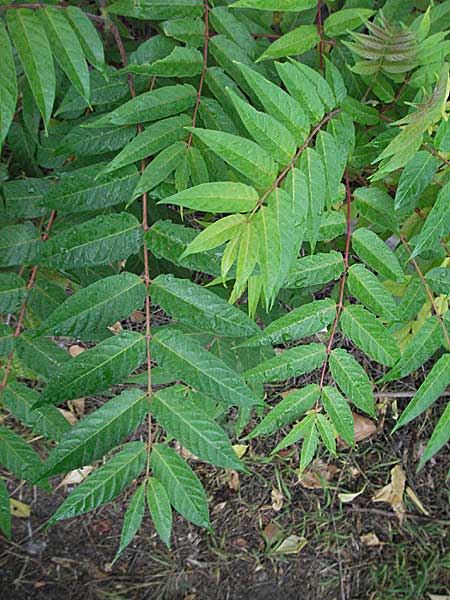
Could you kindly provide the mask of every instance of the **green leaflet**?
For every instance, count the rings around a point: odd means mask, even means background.
[[[178,18],[173,20],[169,20],[161,23],[161,28],[166,36],[170,37],[183,42],[192,47],[198,47],[203,45],[205,33],[205,28],[203,20],[190,18]],[[213,11],[212,10],[210,14],[211,16]]]
[[[372,359],[387,366],[393,366],[399,357],[399,349],[394,339],[375,316],[360,306],[356,305],[351,305],[344,308],[341,314],[340,323],[343,333],[351,340],[364,352]]]
[[[187,136],[186,135],[185,127],[190,125],[192,119],[187,115],[181,115],[167,118],[159,121],[147,127],[140,133],[129,143],[125,147],[103,170],[105,173],[114,171],[135,162],[149,157]]]
[[[66,299],[38,328],[36,335],[61,335],[73,337],[79,337],[85,340],[98,339],[98,335],[104,335],[107,331],[107,327],[125,318],[135,310],[143,306],[146,292],[143,280],[139,276],[125,272],[121,274],[103,278],[95,282]]]
[[[352,412],[346,400],[336,388],[329,386],[324,386],[322,393],[322,401],[325,409],[338,434],[349,444],[353,446],[354,440],[354,429]]]
[[[347,33],[347,31],[355,29],[363,25],[365,21],[375,14],[373,10],[362,8],[352,8],[350,9],[342,9],[330,15],[326,20],[324,24],[324,31],[328,37],[333,37],[342,35]]]
[[[271,454],[272,455],[276,453],[285,448],[294,444],[300,439],[305,436],[305,433],[309,431],[310,432],[311,423],[315,422],[314,421],[314,414],[308,414],[303,420],[295,425],[292,429],[277,445],[272,451]]]
[[[292,391],[285,396],[263,419],[250,434],[243,439],[250,439],[259,436],[268,436],[284,426],[288,425],[312,408],[319,398],[319,386],[316,384],[310,384],[301,389]]]
[[[112,174],[104,174],[100,165],[92,165],[71,172],[60,179],[56,184],[52,185],[41,201],[40,205],[56,209],[61,214],[69,214],[106,208],[129,200],[139,178],[137,169],[133,166],[128,166]]]
[[[299,168],[305,175],[307,184],[307,193],[306,202],[307,206],[306,217],[306,229],[313,253],[318,238],[319,230],[323,211],[326,192],[326,184],[322,160],[318,152],[307,147],[300,157]]]
[[[305,425],[303,433],[303,440],[301,454],[300,458],[299,475],[300,477],[302,475],[306,467],[309,465],[313,458],[318,445],[319,440],[315,422],[315,419],[309,419]]]
[[[221,245],[242,231],[243,226],[246,220],[246,216],[239,214],[233,214],[219,220],[210,225],[193,239],[181,256],[181,260],[192,254],[215,248]]]
[[[81,96],[89,102],[90,94],[90,84],[88,67],[86,63],[81,45],[77,36],[70,25],[70,23],[62,11],[52,7],[48,7],[37,12],[41,19],[51,47],[54,57],[78,92]]]
[[[176,386],[166,388],[157,392],[152,401],[152,411],[157,421],[169,434],[177,439],[184,447],[203,460],[217,466],[239,470],[243,470],[243,466],[232,447],[227,435],[221,427],[193,402],[185,396],[185,390],[183,386]]]
[[[447,443],[450,438],[450,404],[448,404],[445,409],[435,428],[431,437],[426,447],[419,464],[418,470]]]
[[[428,215],[416,242],[411,257],[415,257],[425,250],[434,248],[441,238],[447,235],[450,230],[450,181],[440,190],[433,207]]]
[[[37,374],[39,379],[46,381],[53,376],[54,371],[66,362],[70,361],[70,357],[69,353],[58,346],[54,341],[44,338],[33,338],[23,333],[18,339],[16,349],[17,355],[23,364],[31,369]]]
[[[387,321],[398,320],[397,306],[393,298],[384,286],[373,273],[360,264],[355,264],[348,270],[348,288],[350,293],[358,300],[368,308]]]
[[[142,442],[129,442],[123,446],[121,451],[112,456],[109,460],[86,478],[69,496],[57,510],[49,521],[49,526],[57,521],[86,513],[116,498],[133,480],[137,478],[145,467],[146,459],[146,448]]]
[[[82,419],[65,433],[56,447],[52,450],[44,464],[43,471],[46,477],[69,471],[92,463],[102,457],[130,435],[144,419],[149,409],[147,394],[137,389],[131,389],[125,391]]]
[[[315,123],[321,120],[325,113],[325,108],[315,85],[307,78],[302,70],[298,69],[295,62],[275,63],[277,71],[288,91],[302,106],[305,110],[310,120]]]
[[[434,354],[441,346],[445,346],[445,341],[439,320],[434,316],[430,316],[417,331],[394,366],[382,379],[383,382],[403,378],[419,368],[423,364],[434,355]]]
[[[99,155],[123,148],[136,134],[136,127],[132,125],[124,125],[119,127],[110,126],[88,129],[82,126],[75,127],[62,139],[60,147],[58,149],[61,153],[67,152],[71,152],[82,155]]]
[[[32,219],[44,216],[50,212],[40,206],[40,202],[50,188],[50,183],[47,179],[31,178],[11,180],[4,183],[2,187],[2,191],[5,202],[5,210],[9,217],[15,219]]]
[[[350,96],[346,96],[342,103],[343,110],[349,114],[353,119],[356,122],[363,125],[377,125],[379,121],[378,112],[374,108],[364,104],[355,99]]]
[[[416,207],[416,203],[422,193],[431,182],[438,167],[439,161],[434,155],[424,150],[418,152],[407,164],[401,174],[395,197],[395,209],[399,210],[403,209],[411,211]]]
[[[300,11],[307,10],[315,6],[315,0],[239,0],[230,6],[233,8],[249,8],[258,10],[281,11]]]
[[[145,337],[135,332],[125,331],[101,342],[96,346],[80,354],[57,369],[43,393],[38,405],[61,402],[102,391],[114,384],[120,382],[144,362],[146,351]]]
[[[338,386],[346,395],[355,406],[372,416],[375,416],[375,411],[372,385],[367,374],[360,364],[347,352],[343,349],[337,348],[330,353],[329,362],[331,373]]]
[[[37,391],[21,383],[15,382],[11,382],[5,389],[3,393],[3,402],[10,412],[20,421],[31,428],[34,433],[42,435],[52,440],[58,441],[71,427],[63,415],[53,406],[44,406],[32,410],[33,405],[39,401],[40,395]]]
[[[270,59],[275,59],[293,55],[299,55],[313,48],[319,43],[320,39],[315,26],[311,25],[302,25],[287,33],[272,43],[264,53],[258,58],[257,62]]]
[[[297,259],[290,269],[283,287],[292,288],[308,287],[315,285],[323,285],[332,280],[336,280],[340,277],[344,270],[344,264],[342,255],[332,250],[327,253],[322,253]]]
[[[118,126],[135,124],[155,121],[178,114],[194,106],[196,99],[196,91],[194,87],[187,84],[159,88],[139,95],[125,103],[115,110],[92,123],[90,127],[103,127],[107,125],[114,125]]]
[[[27,295],[26,284],[22,278],[14,273],[0,273],[0,313],[14,313],[21,305]]]
[[[199,139],[221,158],[260,187],[269,187],[274,181],[277,174],[277,168],[276,164],[268,153],[256,143],[244,138],[223,132],[196,128],[197,129],[190,129],[193,133]]]
[[[0,59],[2,67],[0,74],[0,150],[7,135],[14,116],[17,101],[18,91],[16,73],[11,44],[4,24],[0,21]]]
[[[285,350],[280,354],[263,362],[257,366],[245,371],[243,374],[244,379],[249,383],[282,381],[292,377],[301,375],[312,371],[322,366],[325,359],[325,348],[323,344],[314,343],[300,346]]]
[[[125,514],[124,519],[119,547],[112,563],[113,565],[125,549],[133,539],[141,524],[144,516],[145,506],[145,483],[141,483],[131,498]]]
[[[190,386],[231,406],[249,405],[249,406],[261,404],[261,400],[244,383],[242,377],[231,369],[222,361],[206,350],[198,343],[176,330],[163,329],[152,337],[152,356],[161,367],[172,372]]]
[[[185,142],[177,142],[162,150],[150,163],[141,176],[133,192],[132,197],[133,200],[146,192],[150,191],[166,179],[180,164],[186,154],[186,146]]]
[[[42,467],[42,463],[40,457],[24,439],[16,433],[11,430],[4,427],[0,427],[0,464],[20,479],[33,480],[39,479]]]
[[[207,212],[222,213],[251,212],[254,209],[258,200],[258,195],[255,189],[242,183],[226,182],[216,182],[212,183],[203,183],[187,189],[165,199],[158,203],[173,204],[194,210]]]
[[[394,431],[411,421],[427,409],[442,393],[450,383],[450,354],[443,354],[434,365],[424,381],[417,391],[415,395],[401,415],[394,429]]]
[[[10,326],[0,323],[0,356],[2,355],[7,356],[13,349],[15,344],[15,340],[14,331]]]
[[[146,496],[149,510],[153,523],[158,534],[167,547],[170,547],[170,538],[172,527],[172,512],[170,502],[164,487],[160,481],[155,477],[150,477],[147,482]]]
[[[403,296],[398,306],[398,311],[404,321],[409,321],[418,315],[418,313],[427,299],[427,293],[420,279],[417,275],[413,275],[408,283]]]
[[[85,13],[78,6],[68,6],[64,11],[70,23],[78,38],[84,53],[87,59],[94,68],[103,73],[106,71],[104,52],[102,42],[95,27]]]
[[[296,144],[295,140],[287,128],[273,117],[263,112],[258,111],[232,91],[231,89],[226,89],[238,113],[240,118],[247,130],[257,143],[265,150],[281,165],[286,165],[290,163],[296,151]]]
[[[76,225],[53,236],[44,244],[38,257],[37,262],[56,269],[67,269],[85,266],[101,265],[128,258],[132,254],[136,253],[141,249],[142,235],[142,229],[138,220],[133,215],[126,213],[122,213],[95,217],[81,224]]]
[[[291,342],[318,332],[334,321],[336,313],[336,304],[330,299],[323,299],[306,304],[271,322],[263,331],[240,344],[242,346],[255,346],[267,344],[275,344]]]
[[[328,450],[334,455],[336,455],[336,437],[335,430],[333,426],[327,417],[320,413],[315,414],[315,420],[316,426],[321,438],[325,445]]]
[[[0,529],[7,538],[11,540],[11,522],[10,503],[8,491],[5,483],[2,478],[0,481]]]
[[[186,279],[177,279],[170,275],[160,275],[153,280],[150,289],[153,304],[158,304],[170,315],[176,319],[194,327],[213,332],[217,335],[236,337],[244,337],[254,334],[258,329],[255,323],[241,310],[233,306],[209,290]]]
[[[210,23],[215,31],[226,36],[233,41],[251,57],[253,58],[257,50],[257,44],[249,32],[246,26],[239,19],[235,14],[226,7],[219,6],[211,10],[209,14]]]
[[[142,66],[140,72],[149,75],[166,78],[179,77],[193,77],[202,73],[203,63],[202,53],[193,48],[176,46],[169,55],[148,65]]]
[[[40,20],[32,10],[24,9],[7,11],[7,24],[9,32],[22,64],[36,103],[43,118],[45,127],[48,125],[54,103],[56,83],[53,60],[49,42]]]
[[[355,204],[361,215],[365,217],[368,221],[389,231],[398,232],[398,226],[397,224],[398,218],[394,211],[394,200],[384,191],[375,187],[368,188],[357,188],[353,193],[355,200]]]
[[[248,84],[252,89],[267,112],[292,132],[298,146],[304,142],[309,133],[310,124],[301,104],[281,88],[270,81],[253,69],[246,65],[240,63],[238,66]]]
[[[108,11],[114,14],[140,19],[149,20],[162,20],[181,17],[194,17],[201,16],[203,12],[203,5],[202,0],[140,0],[138,3],[127,0],[118,0],[108,7]]]
[[[425,276],[426,281],[433,292],[438,294],[450,295],[450,267],[436,267],[427,272]]]
[[[342,154],[334,137],[328,132],[321,130],[316,137],[316,150],[319,152],[325,172],[325,179],[326,189],[325,204],[327,208],[331,208],[337,201],[339,190],[339,185],[343,176],[346,163],[346,156]]]
[[[326,79],[330,87],[333,91],[335,98],[337,104],[341,103],[345,98],[347,94],[347,90],[342,76],[340,72],[332,62],[325,57],[324,58],[326,77]]]
[[[22,224],[8,226],[0,229],[0,267],[6,267],[25,264],[33,264],[36,258],[42,243],[37,230],[30,222]]]
[[[193,471],[179,455],[171,448],[163,444],[153,444],[150,460],[150,465],[154,474],[162,484],[174,508],[189,521],[201,527],[209,528],[209,516],[206,495],[202,485]]]
[[[243,224],[239,240],[239,246],[237,254],[236,275],[236,280],[229,302],[234,302],[243,292],[248,280],[253,273],[258,260],[258,253],[259,243],[257,223],[256,218],[249,218]]]
[[[397,258],[387,245],[377,234],[370,230],[365,228],[360,228],[355,230],[351,237],[353,250],[357,253],[360,258],[381,275],[389,279],[399,282],[404,281],[404,275],[403,270]]]

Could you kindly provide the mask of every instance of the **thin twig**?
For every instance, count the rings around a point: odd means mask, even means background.
[[[444,334],[445,341],[446,341],[447,347],[450,351],[450,339],[445,325],[442,318],[437,309],[435,304],[433,295],[418,264],[416,260],[412,257],[412,253],[410,248],[406,240],[403,235],[400,235],[400,239],[408,252],[410,256],[410,261],[413,265],[425,289],[431,304],[432,309],[439,321]]]
[[[17,338],[20,334],[28,303],[29,294],[27,292],[27,296],[23,302],[13,337]],[[14,353],[14,347],[9,354],[7,363],[2,381],[0,385],[0,394],[7,385],[7,381],[12,364]],[[52,210],[44,232],[41,237],[43,242],[44,242],[48,239],[50,230],[52,226],[56,214],[56,210]],[[29,279],[26,287],[26,291],[29,292],[32,288],[34,284],[38,268],[38,266],[34,265],[31,271]]]
[[[197,119],[198,112],[200,104],[202,91],[207,70],[207,64],[209,45],[209,8],[207,0],[205,0],[204,5],[204,17],[205,33],[203,53],[203,65],[198,88],[197,93],[196,103],[194,109],[192,123],[192,127],[195,128]],[[191,131],[188,138],[187,143],[187,148],[189,149],[192,142],[193,132]]]

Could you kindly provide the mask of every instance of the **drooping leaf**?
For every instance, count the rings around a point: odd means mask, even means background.
[[[272,455],[287,447],[292,445],[305,436],[305,432],[308,431],[311,426],[311,422],[314,422],[314,414],[308,414],[305,418],[294,426],[291,430],[277,445],[272,451],[271,454]]]
[[[325,445],[328,450],[334,455],[336,455],[336,437],[335,430],[329,419],[321,413],[317,413],[315,416],[315,420],[316,426],[321,438]]]
[[[386,278],[399,282],[404,281],[404,275],[403,270],[397,258],[387,245],[377,234],[370,230],[365,228],[358,228],[352,235],[352,247],[359,257],[371,267]]]
[[[222,361],[206,350],[199,344],[178,331],[165,328],[158,332],[152,339],[152,355],[159,365],[175,373],[177,377],[196,389],[225,403],[232,406],[249,405],[257,405],[262,403],[255,393],[246,386],[241,376],[235,372]]]
[[[232,214],[217,221],[210,225],[198,235],[194,239],[187,247],[180,258],[183,259],[188,256],[195,253],[201,252],[215,248],[226,242],[237,234],[241,232],[246,219],[245,215],[239,214]]]
[[[151,161],[142,174],[133,192],[132,197],[133,200],[144,193],[152,190],[163,181],[179,166],[186,154],[187,148],[185,142],[177,142],[163,150]]]
[[[299,476],[301,476],[308,465],[309,465],[313,458],[318,445],[319,440],[315,422],[315,419],[309,419],[307,423],[304,428],[302,448],[300,457]]]
[[[443,236],[447,235],[450,230],[450,181],[440,190],[433,207],[427,217],[414,248],[411,257],[415,257],[425,250],[433,248]]]
[[[13,431],[5,427],[0,427],[0,463],[13,474],[20,479],[35,480],[39,479],[42,467],[42,463],[40,457],[26,441],[19,435]]]
[[[393,298],[385,287],[377,278],[374,274],[361,264],[356,264],[349,268],[348,277],[348,289],[351,294],[368,308],[387,321],[393,320],[397,320],[398,316],[397,306]]]
[[[0,59],[2,66],[0,74],[0,150],[7,135],[14,116],[17,101],[18,91],[16,73],[11,44],[4,23],[0,22]]]
[[[155,304],[159,304],[166,312],[176,319],[194,327],[213,332],[218,335],[233,337],[243,337],[254,334],[258,329],[256,325],[244,312],[230,304],[212,292],[203,287],[184,279],[177,279],[170,275],[160,275],[153,280],[150,289],[152,300]]]
[[[141,483],[131,498],[125,514],[124,519],[119,547],[112,563],[116,562],[124,550],[130,543],[133,539],[141,525],[144,516],[145,506],[145,483]]]
[[[368,311],[357,305],[353,305],[345,307],[341,314],[340,323],[344,334],[350,339],[365,353],[372,359],[387,366],[393,366],[399,357],[399,350],[397,344],[393,338],[378,319]]]
[[[161,482],[155,477],[150,477],[147,482],[146,496],[149,510],[153,523],[158,534],[167,547],[170,547],[170,538],[172,527],[172,512],[170,502],[165,489]]]
[[[375,416],[374,399],[372,386],[368,376],[362,366],[356,361],[354,357],[345,350],[341,348],[336,348],[330,353],[329,362],[331,373],[339,388],[343,391],[353,404],[370,415]]]
[[[146,460],[146,448],[143,442],[137,441],[125,444],[119,452],[115,454],[104,464],[86,478],[68,497],[57,510],[51,518],[49,524],[88,512],[116,498],[133,480],[139,476],[145,466]]]
[[[352,413],[346,400],[336,388],[329,386],[324,386],[322,393],[322,400],[326,411],[338,433],[348,444],[353,445],[354,439],[354,430]]]
[[[239,470],[244,469],[231,445],[227,435],[221,427],[202,410],[197,407],[185,394],[184,386],[173,386],[158,391],[152,399],[152,410],[158,423],[172,436],[191,452],[203,460],[217,466]]]
[[[162,484],[175,510],[191,522],[201,527],[207,528],[209,524],[208,506],[204,489],[196,475],[181,457],[169,446],[162,444],[155,444],[152,449],[150,464],[155,475]]]
[[[61,402],[102,391],[112,385],[121,381],[144,362],[146,351],[145,339],[141,334],[130,331],[124,331],[119,334],[100,342],[98,345],[80,354],[57,369],[43,393],[38,405]]]

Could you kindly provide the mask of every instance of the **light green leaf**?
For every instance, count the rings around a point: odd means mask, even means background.
[[[170,78],[181,77],[185,78],[200,75],[203,67],[203,60],[202,53],[193,48],[176,46],[169,55],[148,65],[142,66],[140,72],[145,74],[164,78],[168,77]]]
[[[436,267],[427,272],[425,276],[426,281],[432,291],[438,294],[450,295],[450,267]],[[0,293],[0,299],[1,297],[1,291]]]
[[[186,279],[177,279],[170,275],[160,275],[153,280],[150,289],[153,304],[161,305],[165,312],[180,321],[197,328],[212,332],[216,335],[235,337],[244,337],[254,334],[258,329],[257,325],[241,310],[233,306],[209,290]]]
[[[330,353],[329,360],[329,364],[332,376],[339,387],[347,396],[355,406],[372,416],[375,416],[374,399],[372,386],[368,376],[360,364],[348,352],[341,348],[336,348]]]
[[[0,529],[7,538],[11,540],[11,523],[10,502],[8,490],[4,481],[0,478]]]
[[[121,535],[120,544],[114,559],[111,564],[114,564],[122,553],[125,548],[130,544],[140,527],[144,516],[145,506],[145,483],[141,483],[131,498],[125,514]]]
[[[328,132],[321,130],[317,135],[315,149],[319,152],[325,172],[325,182],[326,186],[325,205],[329,208],[335,204],[339,196],[339,185],[343,176],[347,157],[343,155],[334,137]]]
[[[206,462],[217,466],[239,470],[243,470],[243,466],[235,453],[227,435],[220,426],[184,394],[186,389],[182,386],[173,386],[158,391],[154,396],[152,402],[152,411],[159,424],[172,436],[191,452]]]
[[[56,9],[58,8],[48,7],[38,12],[49,40],[53,55],[79,94],[89,102],[90,94],[90,81],[88,68],[81,45],[77,37],[63,11]]]
[[[108,164],[104,170],[105,173],[116,170],[135,162],[149,157],[187,136],[186,135],[185,127],[191,124],[191,118],[187,115],[183,114],[181,115],[167,118],[159,121],[147,127],[140,133]]]
[[[310,372],[322,366],[325,359],[325,348],[323,344],[314,343],[303,345],[285,350],[280,354],[267,360],[243,373],[244,379],[249,383],[281,381]]]
[[[228,182],[214,182],[212,183],[205,183],[192,187],[160,201],[159,203],[169,204],[173,204],[194,210],[209,212],[222,213],[249,212],[253,210],[258,200],[258,195],[255,189],[242,183]]]
[[[383,228],[393,232],[398,232],[398,216],[394,211],[394,202],[387,192],[375,187],[356,188],[353,193],[356,207],[362,216],[372,223]]]
[[[19,435],[13,431],[4,427],[0,427],[0,464],[2,465],[13,474],[20,479],[35,480],[39,479],[42,467],[41,459],[28,443]]]
[[[347,96],[347,92],[343,78],[339,70],[331,61],[324,57],[325,68],[326,74],[326,79],[329,85],[332,89],[337,103],[340,103]]]
[[[307,183],[307,197],[305,201],[307,205],[306,218],[306,229],[313,253],[318,238],[319,230],[323,212],[326,193],[326,185],[324,168],[322,160],[318,152],[307,147],[300,157],[299,169],[304,173]]]
[[[146,348],[145,339],[141,334],[130,331],[124,331],[119,334],[100,342],[98,345],[78,355],[57,369],[43,393],[38,406],[45,403],[57,403],[103,391],[115,383],[119,383],[133,371],[143,363],[146,355]]]
[[[218,6],[209,12],[210,23],[213,29],[218,33],[226,36],[233,41],[253,59],[257,49],[257,45],[256,41],[249,32],[247,26],[239,19],[239,15],[236,15],[225,6]]]
[[[450,181],[441,189],[433,206],[427,217],[422,229],[419,235],[412,253],[412,258],[418,255],[424,250],[433,249],[442,237],[446,236],[450,230]]]
[[[315,422],[315,419],[309,419],[307,423],[304,428],[302,448],[300,457],[299,476],[304,472],[305,468],[309,465],[313,458],[318,445],[319,440]]]
[[[235,372],[222,361],[206,350],[198,343],[178,331],[164,328],[152,337],[152,356],[161,367],[172,372],[190,386],[231,406],[251,405],[258,405],[262,402],[253,391],[246,386],[241,376]]]
[[[302,25],[285,34],[273,42],[267,49],[258,59],[257,62],[270,59],[275,59],[293,55],[300,55],[314,47],[319,43],[320,38],[317,32],[317,27],[310,25]]]
[[[314,301],[304,305],[273,321],[260,333],[241,343],[240,346],[257,346],[267,344],[277,344],[291,342],[315,334],[334,321],[336,313],[336,303],[327,297],[326,299]]]
[[[450,354],[447,353],[441,356],[434,365],[427,375],[424,381],[417,391],[415,395],[401,415],[394,429],[394,431],[413,420],[427,409],[443,393],[450,382]]]
[[[166,22],[161,23],[161,28],[165,35],[185,43],[189,46],[196,47],[203,46],[205,35],[205,28],[204,21],[198,18],[197,19],[187,18],[175,18],[177,19],[165,21]]]
[[[4,23],[0,21],[0,59],[2,67],[0,73],[0,150],[7,135],[15,113],[18,94],[18,90],[16,73],[11,44]]]
[[[324,23],[324,32],[330,38],[342,35],[363,25],[365,21],[375,14],[375,11],[367,8],[350,8],[348,9],[341,9],[328,16]]]
[[[212,249],[220,245],[233,238],[236,234],[240,234],[246,219],[245,215],[239,214],[233,214],[219,220],[210,225],[193,239],[179,259],[183,259],[191,254]]]
[[[7,267],[26,264],[33,264],[37,256],[42,243],[38,231],[31,223],[27,223],[16,225],[11,225],[0,229],[0,267]]]
[[[3,393],[3,402],[8,409],[18,420],[32,429],[36,433],[44,436],[52,440],[59,441],[63,434],[70,430],[71,426],[58,409],[51,405],[31,410],[33,406],[39,401],[40,395],[37,391],[20,382],[11,382],[5,389]]]
[[[42,249],[37,259],[38,263],[54,269],[66,269],[105,264],[128,258],[132,254],[136,253],[141,249],[142,235],[142,229],[140,223],[133,215],[126,213],[120,213],[96,217],[54,235],[46,243],[42,245]]]
[[[377,234],[370,230],[365,228],[359,228],[352,233],[352,247],[361,260],[367,263],[369,266],[388,279],[400,282],[404,282],[404,275],[403,270],[397,258],[387,245]]]
[[[203,4],[202,0],[141,0],[137,1],[133,0],[118,0],[108,7],[108,12],[119,15],[138,19],[149,20],[163,20],[172,18],[187,17],[195,17],[203,15]]]
[[[0,313],[14,313],[21,305],[23,301],[27,296],[26,283],[22,278],[14,273],[5,273],[0,273]]]
[[[387,366],[393,366],[399,357],[399,349],[394,339],[375,316],[360,306],[356,305],[352,305],[344,308],[341,315],[340,323],[344,334],[350,339],[365,353],[372,359]]]
[[[319,95],[316,85],[306,77],[305,73],[301,69],[297,68],[297,62],[293,62],[275,63],[276,68],[279,76],[285,85],[290,95],[298,101],[306,112],[311,122],[316,123],[324,116],[325,108],[323,103]]]
[[[250,434],[243,439],[250,439],[259,436],[268,436],[285,426],[290,424],[311,409],[315,403],[319,398],[319,388],[317,384],[309,384],[303,388],[291,391],[273,408],[269,412]]]
[[[147,482],[147,502],[150,514],[157,533],[168,548],[170,547],[170,538],[172,527],[172,512],[170,502],[165,489],[161,482],[155,477],[150,477]]]
[[[322,393],[322,400],[324,407],[334,426],[337,432],[348,444],[353,445],[354,441],[354,426],[352,413],[346,400],[336,388],[329,386],[324,386]]]
[[[209,521],[208,506],[205,492],[201,483],[193,471],[179,455],[171,448],[163,444],[154,444],[152,450],[150,464],[154,474],[163,485],[173,507],[189,521],[201,527],[209,528]]]
[[[297,259],[294,264],[289,270],[284,287],[291,288],[309,287],[315,285],[323,285],[332,280],[337,280],[342,274],[344,270],[344,264],[342,254],[332,250],[327,253],[322,253]]]
[[[403,209],[411,211],[416,207],[416,203],[422,193],[428,186],[431,182],[439,165],[439,161],[434,155],[427,151],[423,150],[418,152],[406,165],[400,177],[395,196],[395,210],[399,210]]]
[[[387,321],[394,321],[398,319],[398,315],[397,306],[394,299],[385,287],[372,272],[361,264],[355,264],[348,270],[348,287],[350,294],[375,313]]]
[[[308,414],[303,420],[295,425],[291,430],[277,445],[270,454],[272,455],[275,454],[281,450],[296,443],[300,439],[305,436],[305,433],[311,425],[311,422],[314,423],[314,414]]]
[[[403,321],[409,321],[415,318],[423,306],[427,299],[427,293],[419,277],[414,274],[410,279],[398,307],[399,314],[402,315]]]
[[[379,116],[377,110],[372,107],[361,102],[350,96],[346,96],[342,103],[343,110],[351,116],[354,122],[363,125],[377,125],[379,122]]]
[[[49,521],[49,526],[57,521],[69,518],[83,514],[109,502],[115,498],[135,479],[139,476],[146,464],[146,448],[143,442],[138,441],[128,443],[123,446],[121,451],[117,453],[104,464],[86,478],[69,496],[57,510]]]
[[[232,134],[216,131],[196,128],[191,130],[194,134],[216,154],[238,171],[255,183],[259,187],[269,187],[274,181],[277,174],[277,166],[268,153],[261,147],[252,141]]]
[[[150,191],[162,182],[179,166],[186,154],[186,142],[177,142],[162,150],[150,163],[141,176],[133,192],[132,197],[133,200],[146,192]]]
[[[64,434],[59,443],[50,453],[43,467],[44,476],[48,477],[82,467],[99,459],[125,439],[134,431],[143,420],[148,412],[149,406],[147,394],[137,389],[130,389],[123,392],[83,418],[77,424]]]
[[[418,468],[418,470],[429,460],[447,443],[450,438],[450,404],[447,404],[443,414],[439,420],[427,445],[420,461]]]
[[[48,125],[53,107],[55,97],[56,81],[52,54],[47,36],[40,20],[32,10],[24,9],[17,9],[7,11],[7,24],[9,32],[22,64],[36,103],[43,118],[45,127]]]
[[[326,447],[333,455],[336,455],[336,435],[333,426],[327,417],[320,413],[315,414],[315,423],[320,436]]]
[[[236,279],[230,302],[234,302],[243,292],[248,280],[253,273],[258,260],[258,252],[259,244],[257,220],[249,218],[243,225],[239,240],[239,247],[237,255],[236,275]]]
[[[70,23],[78,38],[84,53],[87,59],[94,68],[103,73],[106,72],[105,60],[102,40],[87,15],[78,6],[68,6],[64,11]]]
[[[98,339],[98,335],[107,334],[107,327],[125,318],[135,310],[141,308],[144,303],[146,291],[143,280],[135,274],[124,272],[121,274],[103,278],[80,290],[65,300],[39,327],[36,333],[38,335],[51,335],[77,337],[88,341]]]
[[[57,209],[60,214],[69,214],[106,208],[129,200],[138,181],[139,177],[136,167],[128,166],[112,174],[104,174],[100,165],[92,165],[72,171],[60,179],[56,184],[52,185],[41,201],[39,205]]]
[[[240,0],[229,7],[234,8],[247,8],[259,10],[282,11],[290,11],[299,12],[313,8],[316,4],[315,0]]]

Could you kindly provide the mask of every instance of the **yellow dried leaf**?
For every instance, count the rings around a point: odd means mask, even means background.
[[[365,491],[366,488],[365,484],[362,489],[359,491],[351,493],[339,493],[338,496],[341,502],[344,503],[349,503],[351,502]]]
[[[413,502],[417,507],[421,513],[427,516],[431,516],[430,515],[429,511],[425,508],[420,500],[412,489],[408,486],[406,489],[406,492]]]
[[[274,551],[275,554],[297,554],[306,546],[307,542],[306,538],[295,535],[291,535],[282,541],[282,542]]]
[[[248,445],[242,444],[237,444],[233,445],[233,448],[239,459],[240,458],[241,458],[247,453],[248,449]]]
[[[11,498],[10,501],[10,511],[12,516],[20,518],[29,518],[31,513],[31,509],[29,505],[15,499]]]
[[[283,505],[284,499],[284,497],[282,493],[279,489],[275,488],[273,488],[271,493],[272,507],[276,512],[280,511]]]
[[[360,537],[362,544],[369,547],[383,546],[384,542],[380,541],[377,535],[373,532],[368,532],[370,533],[365,534]]]
[[[391,505],[399,520],[402,524],[405,508],[403,502],[403,496],[405,489],[405,485],[406,477],[400,465],[396,465],[391,471],[391,482],[376,492],[372,498],[372,502],[385,502]]]
[[[77,356],[86,350],[86,349],[76,344],[69,347],[69,353],[72,357],[76,357]]]

